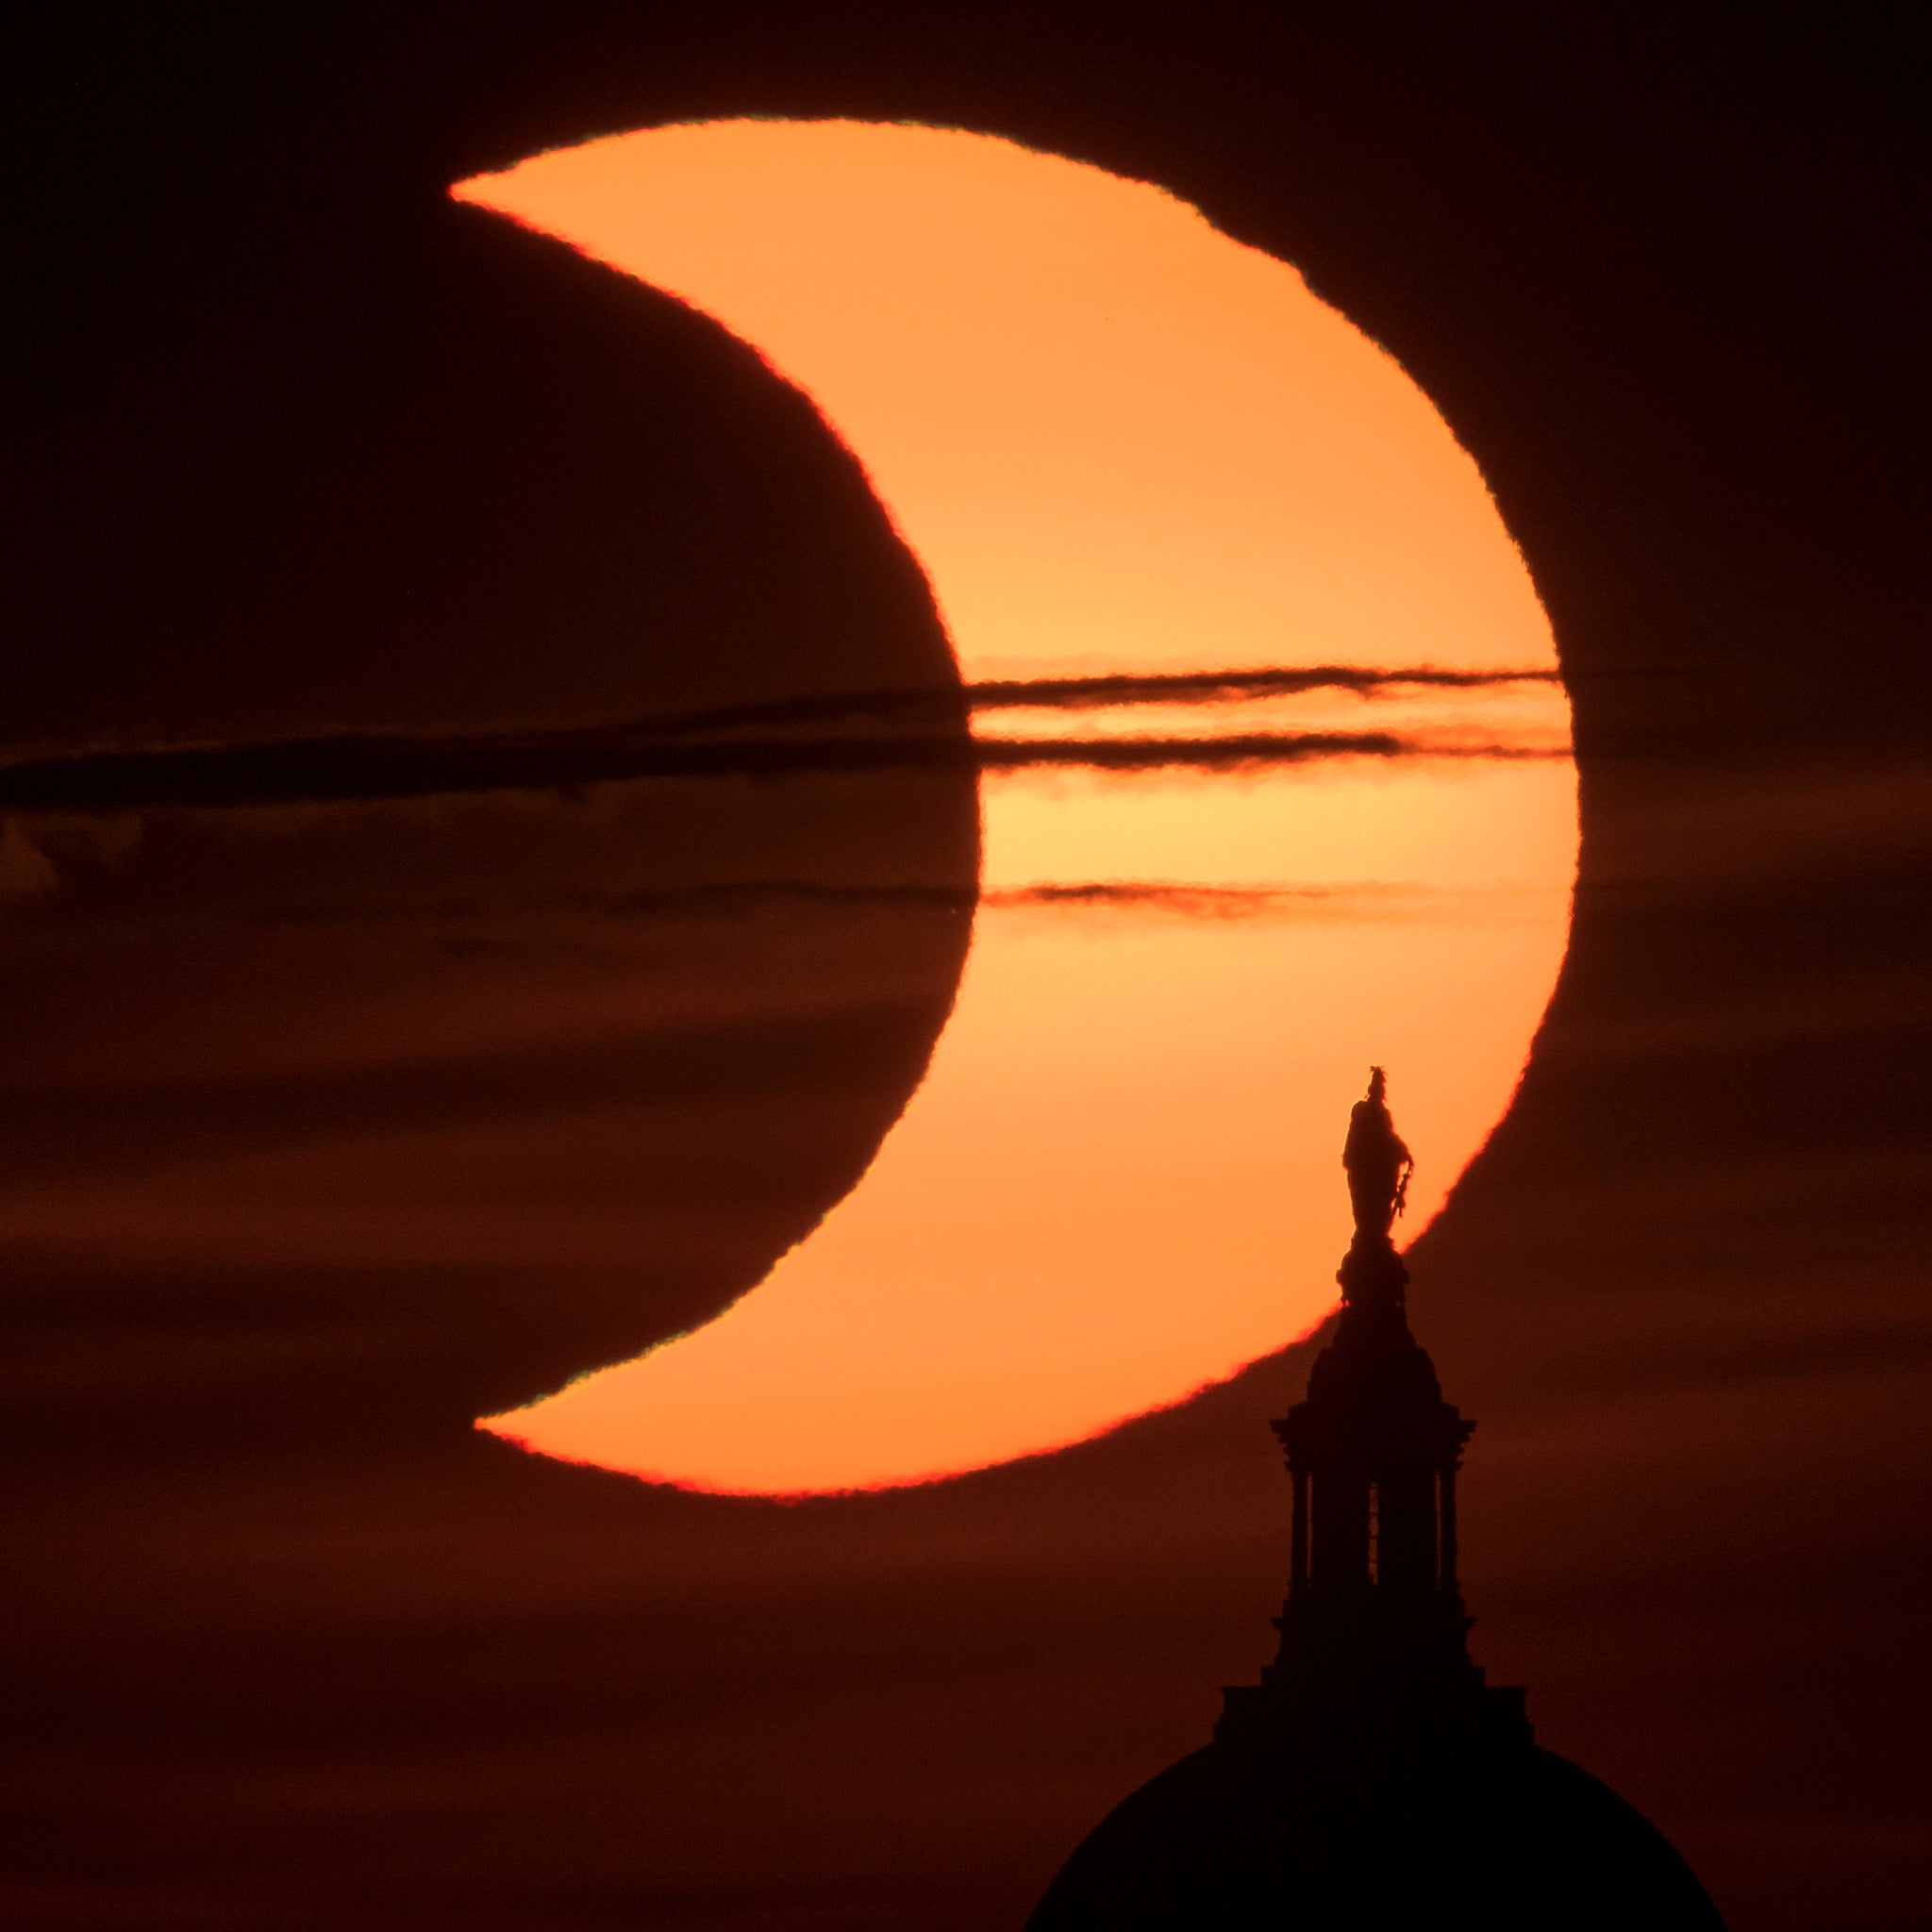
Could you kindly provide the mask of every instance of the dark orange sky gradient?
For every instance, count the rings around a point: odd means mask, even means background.
[[[1335,1272],[1341,1126],[1373,1056],[1435,1186],[1458,1158],[1437,1095],[1457,1076],[1408,1036],[1315,1054],[1321,969],[1447,1039],[1493,1010],[1482,958],[1523,974],[1512,1031],[1478,1036],[1494,1113],[1548,980],[1510,927],[1518,865],[1558,873],[1525,941],[1556,952],[1573,821],[1564,762],[1222,757],[1233,734],[1380,731],[1445,750],[1574,742],[1581,833],[1564,961],[1511,1106],[1407,1255],[1412,1326],[1474,1432],[1458,1484],[1460,1568],[1489,1681],[1526,1687],[1538,1740],[1629,1798],[1682,1849],[1736,1932],[1925,1932],[1932,1820],[1932,1307],[1924,1069],[1932,1063],[1932,656],[1925,651],[1922,67],[1909,14],[1629,8],[974,6],[484,0],[99,8],[32,0],[8,15],[8,566],[0,575],[0,1464],[8,1533],[0,1924],[33,1932],[1012,1932],[1094,1821],[1209,1732],[1277,1646],[1293,1505],[1271,1423],[1303,1396],[1320,1332],[1183,1401],[1066,1448],[935,1481],[788,1501],[697,1491],[522,1449],[504,1436],[575,1375],[614,1363],[613,1458],[722,1484],[732,1430],[766,1459],[737,1481],[810,1481],[746,1396],[772,1391],[793,1434],[877,1474],[875,1413],[841,1440],[860,1317],[908,1361],[961,1341],[959,1400],[928,1376],[926,1428],[1086,1425],[986,1398],[984,1353],[1076,1337],[1041,1377],[1117,1402],[1164,1322],[1241,1350],[1310,1320]],[[764,719],[799,767],[475,775],[476,742],[705,737],[691,718]],[[892,169],[741,168],[733,190],[667,163],[724,138],[676,125],[729,114],[900,124]],[[630,273],[555,238],[591,138],[640,128]],[[974,573],[854,392],[871,366],[915,388],[935,506],[1053,567]],[[1560,643],[1564,690],[1230,681],[1241,665],[1551,664],[1539,602]],[[954,658],[1005,674],[1154,662],[1206,683],[980,691],[969,757]],[[912,157],[930,142],[1030,192],[976,226]],[[1324,440],[1324,367],[1378,386],[1381,432]],[[938,763],[822,770],[809,751],[928,731]],[[1275,303],[1280,368],[1188,283]],[[183,746],[267,786],[186,800],[167,781]],[[1183,741],[1166,768],[1105,777],[1081,741]],[[877,1260],[788,1315],[783,1282],[846,1255]],[[1009,1267],[1028,1295],[963,1335],[957,1310]],[[561,199],[513,220],[449,191],[475,181]],[[1387,537],[1425,498],[1474,544]],[[1021,411],[994,381],[1039,344],[1054,358]],[[1015,251],[1057,208],[1065,244]],[[1078,314],[1067,263],[1109,291]]]

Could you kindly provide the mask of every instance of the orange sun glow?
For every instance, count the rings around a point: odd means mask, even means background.
[[[1322,665],[1516,670],[1541,676],[1460,689],[1401,682],[1185,705],[984,709],[974,726],[987,739],[1382,731],[1402,739],[1404,754],[1110,774],[1070,763],[986,774],[984,903],[957,1007],[924,1084],[861,1184],[755,1290],[708,1326],[486,1425],[538,1451],[705,1489],[785,1494],[919,1481],[1071,1442],[1187,1395],[1308,1330],[1328,1309],[1349,1219],[1337,1159],[1348,1108],[1377,1060],[1420,1167],[1406,1228],[1419,1232],[1507,1107],[1564,954],[1576,844],[1574,776],[1550,627],[1474,462],[1403,370],[1275,258],[1232,241],[1162,190],[984,136],[919,126],[740,121],[647,130],[542,156],[454,191],[679,296],[756,347],[852,448],[930,582],[967,680]]]

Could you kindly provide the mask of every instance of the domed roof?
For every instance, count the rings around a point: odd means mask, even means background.
[[[1076,1849],[1026,1923],[1033,1932],[1507,1932],[1518,1926],[1576,1932],[1722,1932],[1721,1918],[1688,1866],[1658,1831],[1607,1787],[1560,1757],[1533,1746],[1441,1745],[1367,1768],[1242,1750],[1221,1741],[1178,1761],[1120,1804]]]

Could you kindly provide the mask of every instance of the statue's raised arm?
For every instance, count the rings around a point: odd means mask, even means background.
[[[1411,1154],[1395,1130],[1386,1099],[1386,1076],[1382,1067],[1373,1067],[1367,1095],[1354,1106],[1342,1157],[1358,1236],[1386,1241],[1395,1217],[1402,1211],[1414,1165]]]

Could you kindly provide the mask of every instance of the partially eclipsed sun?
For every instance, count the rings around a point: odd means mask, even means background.
[[[1420,1230],[1507,1105],[1564,953],[1577,836],[1561,687],[1533,677],[1503,685],[1326,688],[1217,708],[985,710],[982,738],[1390,731],[1405,754],[1120,777],[1070,766],[986,776],[984,902],[957,1008],[922,1088],[862,1183],[758,1288],[710,1325],[486,1425],[535,1450],[704,1489],[785,1494],[918,1481],[1068,1443],[1191,1393],[1309,1329],[1327,1309],[1347,1226],[1338,1135],[1371,1061],[1386,1062],[1419,1171],[1407,1228]],[[983,136],[910,126],[741,121],[649,130],[542,156],[454,192],[568,242],[711,314],[809,395],[855,454],[927,575],[967,680],[1342,664],[1555,672],[1554,641],[1524,565],[1471,459],[1403,370],[1275,259],[1234,242],[1161,190]]]

